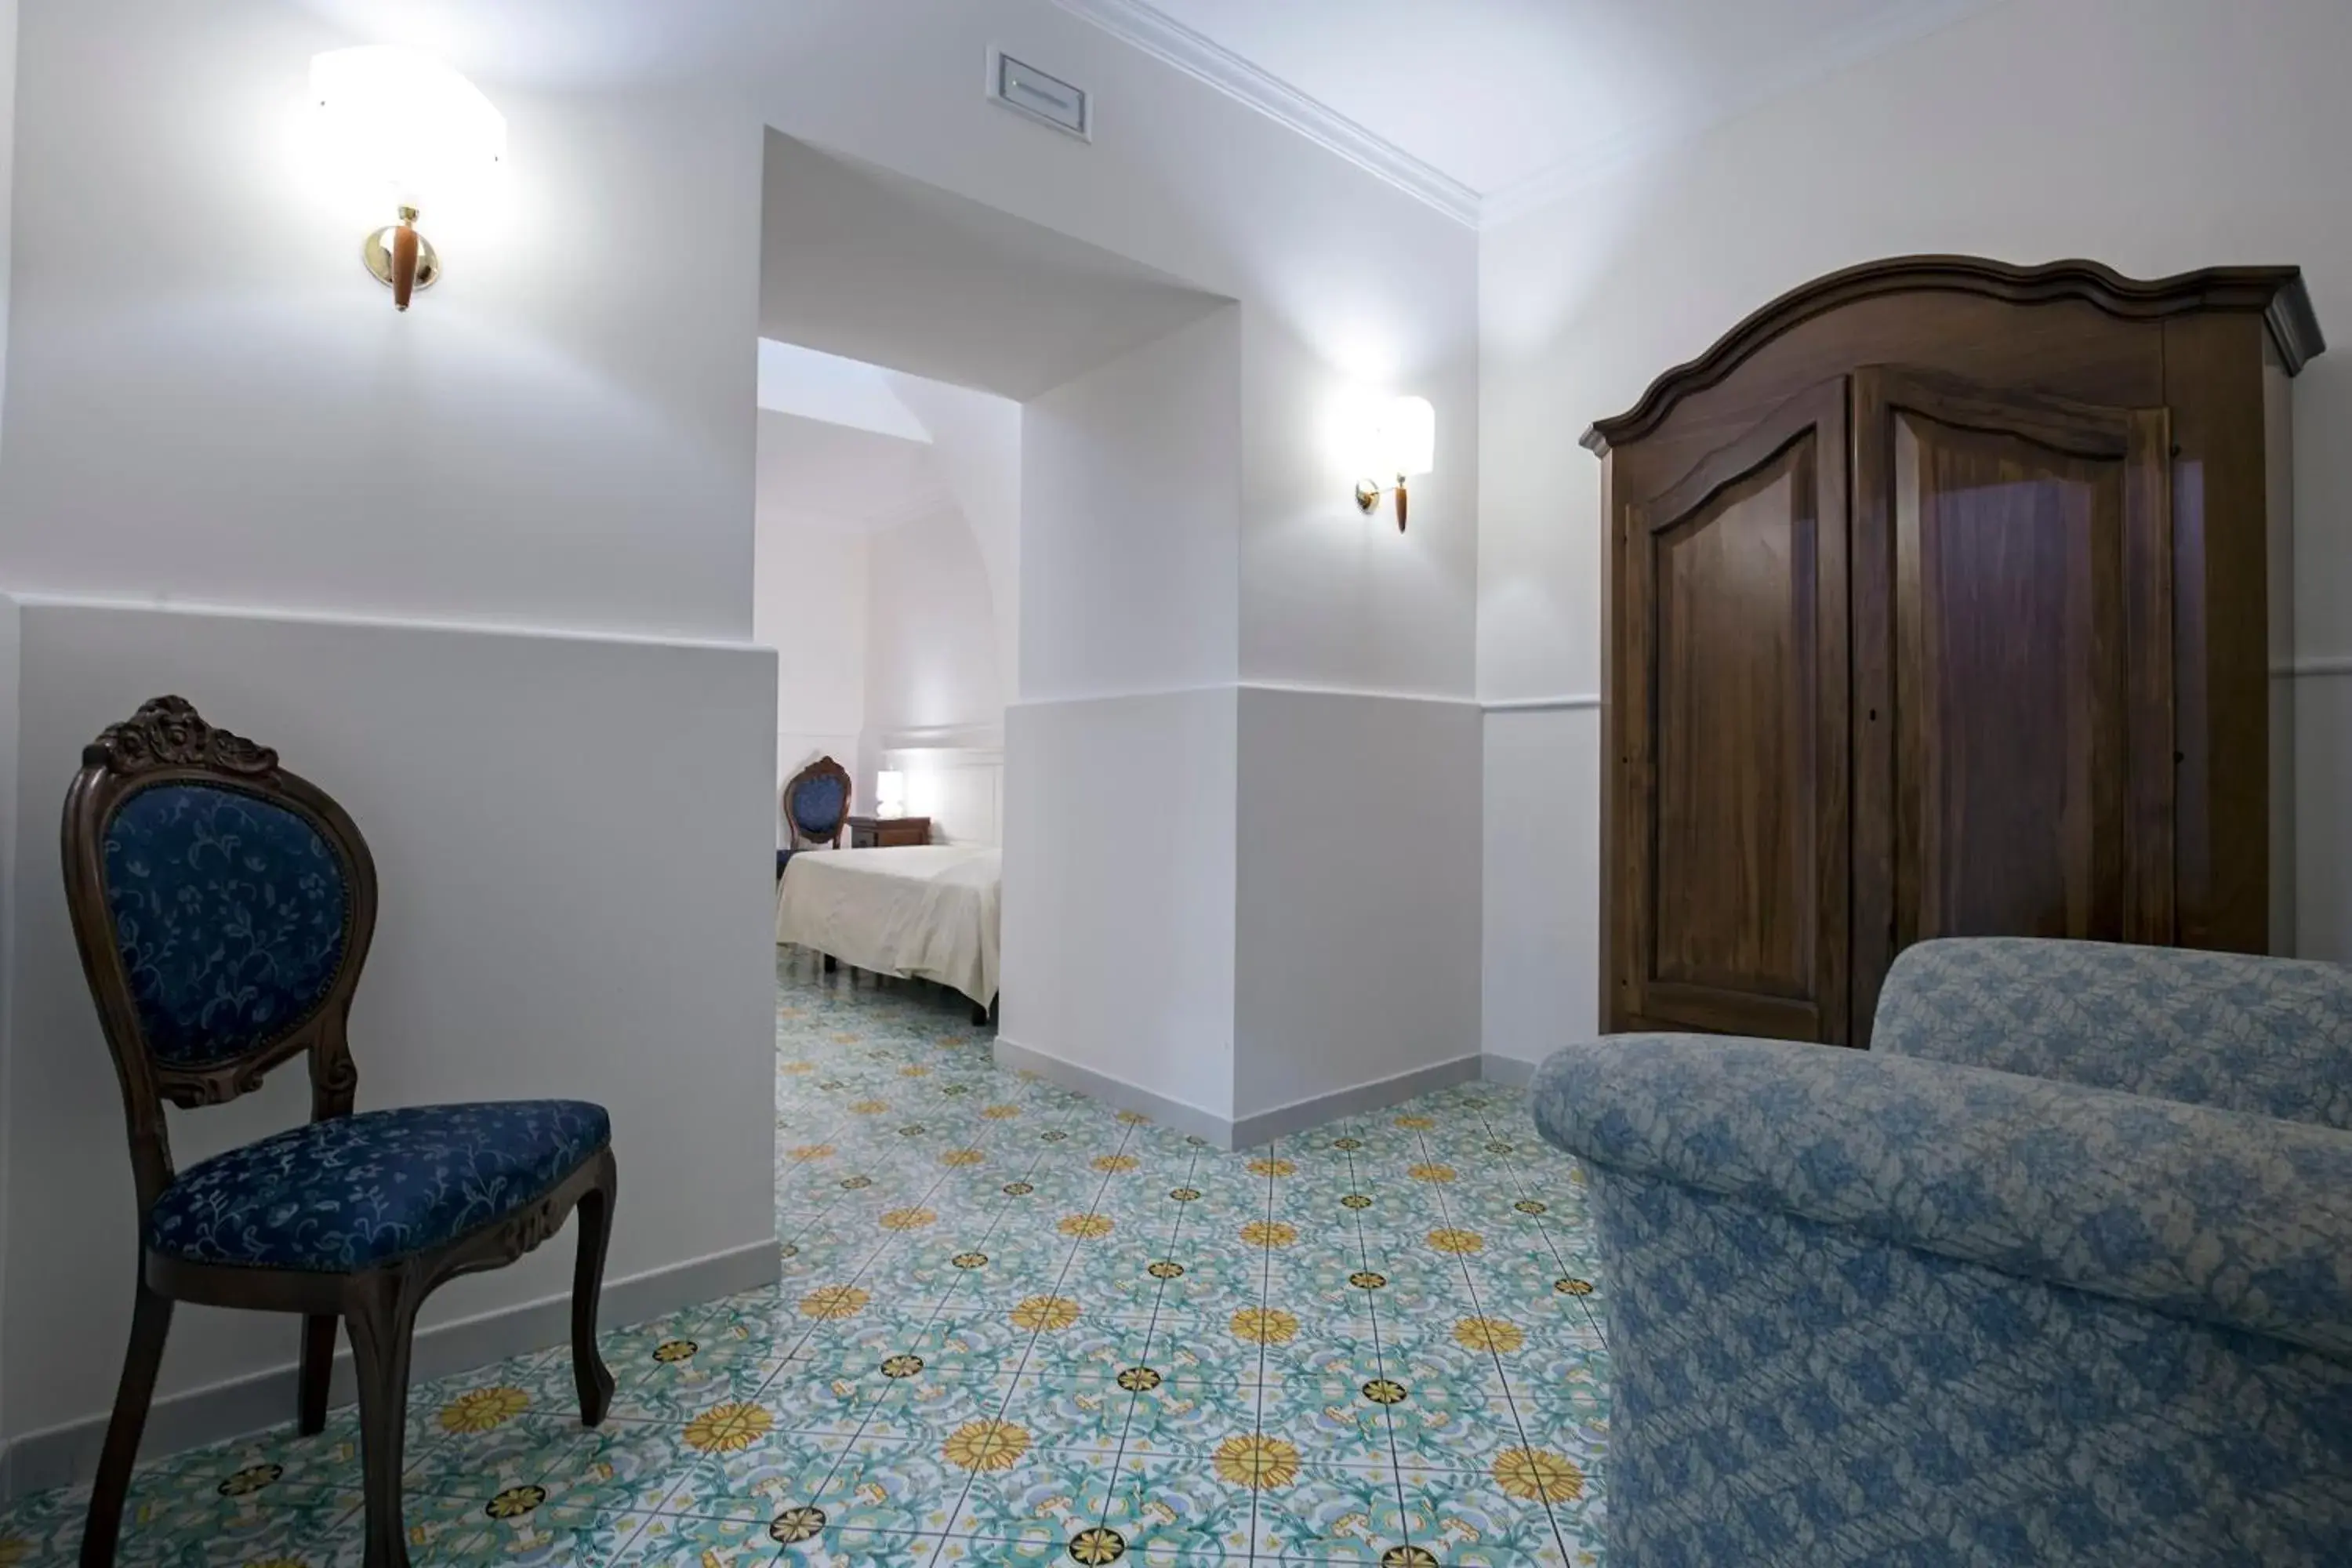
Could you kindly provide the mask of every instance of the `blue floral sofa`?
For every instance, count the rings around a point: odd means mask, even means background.
[[[2352,1564],[2352,970],[2324,964],[2057,941],[1928,942],[1904,953],[1884,988],[1871,1052],[1716,1037],[1620,1036],[1560,1050],[1538,1073],[1533,1105],[1543,1136],[1581,1159],[1596,1218],[1616,1389],[1606,1485],[1611,1568],[1740,1564]]]

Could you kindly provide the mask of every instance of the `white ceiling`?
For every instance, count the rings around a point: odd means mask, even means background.
[[[1058,0],[1066,7],[1173,58],[1234,90],[1239,75],[1213,58],[1220,50],[1276,79],[1486,201],[1541,197],[1643,151],[1689,135],[1999,0]],[[1236,96],[1255,97],[1243,80]]]

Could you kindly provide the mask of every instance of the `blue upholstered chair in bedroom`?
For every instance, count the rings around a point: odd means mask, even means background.
[[[777,873],[780,879],[790,856],[803,846],[824,843],[839,849],[850,810],[853,784],[847,771],[827,754],[808,764],[788,780],[782,792],[781,803],[788,844],[778,851]]]
[[[324,1428],[338,1319],[350,1330],[358,1384],[362,1447],[365,1568],[405,1564],[401,1485],[411,1332],[421,1300],[446,1279],[509,1263],[550,1237],[576,1205],[581,1220],[572,1317],[573,1367],[583,1422],[600,1424],[614,1385],[595,1348],[595,1315],[612,1218],[615,1175],[607,1112],[592,1103],[557,1100],[414,1107],[354,1114],[357,1076],[345,1035],[350,1006],[373,932],[377,892],[373,858],[352,820],[329,796],[279,765],[275,752],[206,724],[184,700],[155,699],[88,747],[66,801],[61,844],[71,921],[123,1095],[142,1237],[131,1337],[89,1507],[80,1557],[85,1568],[111,1564],[125,1498],[175,1300],[301,1315],[298,1421],[306,1435]],[[162,1105],[198,1108],[235,1099],[296,1056],[308,1061],[311,1121],[175,1172]]]
[[[1886,979],[1870,1051],[1720,1037],[1627,1035],[1561,1050],[1537,1075],[1534,1110],[1544,1136],[1582,1159],[1597,1229],[1616,1392],[1606,1475],[1611,1568],[1732,1564],[2347,1564],[2352,1548],[2352,970],[2315,963],[2081,942],[1972,940],[1927,942],[1905,952]]]

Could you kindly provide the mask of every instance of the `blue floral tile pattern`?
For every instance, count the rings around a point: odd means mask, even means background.
[[[157,1251],[194,1261],[339,1271],[366,1267],[445,1242],[504,1216],[543,1194],[610,1142],[609,1117],[598,1105],[569,1100],[530,1100],[415,1107],[366,1112],[299,1126],[202,1162],[181,1173],[152,1210],[148,1244]]]
[[[924,986],[822,973],[813,955],[779,953],[776,1165],[779,1284],[604,1333],[617,1387],[612,1415],[593,1434],[577,1426],[567,1352],[557,1348],[414,1391],[406,1494],[412,1557],[423,1564],[577,1563],[600,1568],[958,1568],[983,1564],[1363,1563],[1368,1568],[1600,1563],[1611,1393],[1594,1247],[1573,1165],[1530,1133],[1525,1095],[1492,1085],[1467,1086],[1233,1154],[996,1067],[962,1000]],[[347,1415],[320,1440],[285,1432],[168,1459],[141,1473],[124,1568],[191,1561],[357,1568],[359,1519]],[[50,1493],[0,1513],[0,1564],[65,1568],[79,1535],[79,1496]],[[236,1547],[205,1555],[215,1516],[241,1520]],[[254,1489],[233,1501],[215,1489],[242,1471]]]
[[[102,843],[105,889],[119,947],[150,1048],[163,1063],[194,1068],[230,1059],[297,1026],[331,985],[348,942],[349,896],[345,868],[331,843],[309,819],[284,805],[223,786],[160,784],[136,791],[117,805]]]

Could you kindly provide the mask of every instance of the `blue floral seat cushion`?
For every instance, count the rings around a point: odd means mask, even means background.
[[[148,1245],[155,1253],[196,1262],[336,1272],[362,1269],[442,1244],[511,1214],[548,1192],[610,1142],[610,1116],[601,1106],[572,1100],[522,1100],[415,1107],[367,1112],[299,1126],[201,1162],[181,1173],[159,1198],[149,1218]]]

